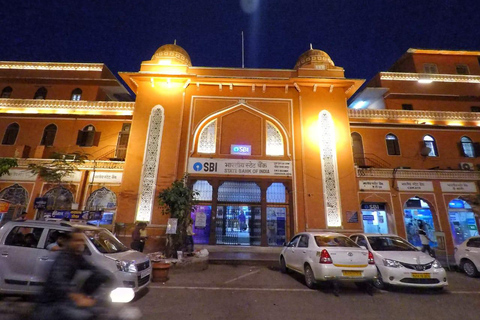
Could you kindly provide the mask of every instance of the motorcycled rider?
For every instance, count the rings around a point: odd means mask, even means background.
[[[84,235],[80,230],[76,229],[70,233],[66,234],[64,248],[64,250],[60,251],[51,268],[41,295],[39,299],[38,309],[35,313],[35,319],[60,319],[64,320],[68,319],[77,320],[91,319],[95,318],[96,312],[95,308],[97,301],[87,294],[92,293],[97,288],[89,288],[87,293],[72,283],[79,270],[89,270],[91,275],[87,283],[98,283],[98,286],[107,281],[108,277],[103,272],[87,262],[83,256],[85,248]]]

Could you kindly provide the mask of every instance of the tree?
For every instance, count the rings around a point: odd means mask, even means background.
[[[170,214],[170,218],[177,218],[177,233],[173,235],[167,235],[166,252],[166,257],[171,257],[175,254],[177,250],[182,250],[186,242],[187,236],[186,231],[191,212],[195,209],[197,202],[195,198],[200,194],[195,191],[189,186],[187,184],[188,175],[186,173],[183,178],[179,180],[175,180],[169,188],[167,188],[160,192],[158,197],[160,204],[163,208],[162,214]]]
[[[10,169],[18,166],[17,160],[14,158],[0,158],[0,177],[6,174],[9,175],[10,173],[9,171]]]
[[[84,163],[88,156],[87,154],[78,152],[67,154],[56,152],[52,154],[52,161],[48,163],[44,164],[38,164],[32,163],[28,165],[29,170],[34,174],[38,174],[45,182],[60,184],[64,183],[64,179],[72,174],[78,170],[78,166]]]

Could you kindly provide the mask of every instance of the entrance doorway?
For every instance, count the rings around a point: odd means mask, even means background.
[[[241,205],[217,205],[216,224],[216,244],[237,245],[260,245],[261,241],[261,206]]]
[[[388,228],[388,224],[386,212],[384,203],[362,203],[361,207],[362,209],[362,219],[364,232],[368,233],[387,234],[389,232]]]
[[[452,234],[455,245],[459,245],[469,238],[473,236],[477,236],[479,235],[477,223],[474,214],[470,205],[466,202],[460,199],[453,199],[449,204],[449,217]]]
[[[423,223],[423,228],[427,235],[430,240],[430,247],[437,247],[437,242],[433,241],[436,239],[435,234],[435,230],[432,213],[430,207],[427,202],[422,199],[417,197],[413,197],[408,200],[405,205],[404,210],[404,217],[407,236],[408,241],[415,246],[420,247],[422,246],[418,232],[419,228],[420,221],[424,222]]]

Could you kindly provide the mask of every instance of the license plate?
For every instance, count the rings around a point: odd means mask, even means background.
[[[343,276],[352,277],[361,277],[362,275],[362,271],[356,271],[342,270],[342,272]]]
[[[149,275],[150,273],[150,271],[148,270],[144,270],[146,271],[142,271],[140,277],[143,278]]]
[[[412,278],[424,279],[428,279],[432,277],[431,276],[429,273],[422,274],[424,273],[412,273]]]

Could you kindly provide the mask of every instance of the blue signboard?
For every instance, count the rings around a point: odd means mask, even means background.
[[[249,145],[231,145],[231,154],[238,155],[251,155],[251,146]]]
[[[375,220],[373,215],[363,215],[363,220],[366,221],[371,221]]]

